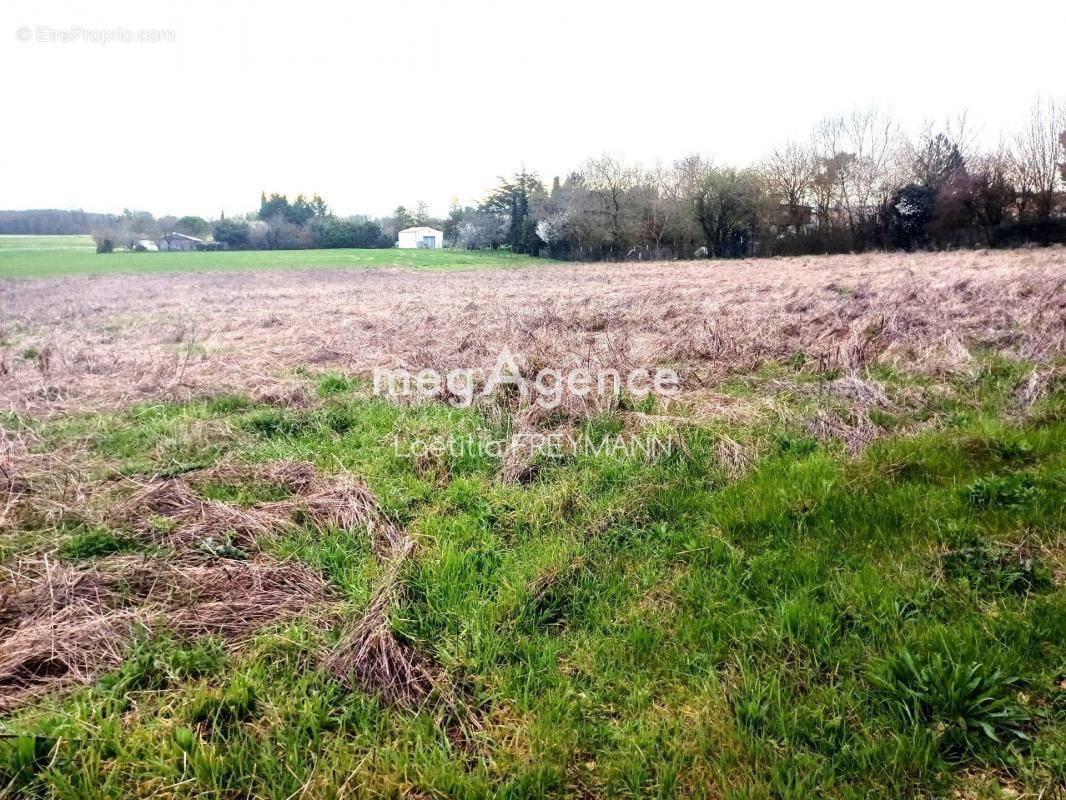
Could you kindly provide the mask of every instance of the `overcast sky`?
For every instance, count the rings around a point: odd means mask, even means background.
[[[696,152],[739,164],[758,159],[789,138],[804,137],[819,117],[874,103],[891,110],[911,129],[965,109],[986,143],[1018,124],[1037,95],[1066,95],[1066,2],[957,3],[939,2],[673,2],[467,2],[220,2],[3,0],[0,4],[0,67],[3,119],[0,129],[0,208],[144,209],[157,213],[234,214],[257,208],[259,191],[320,192],[337,213],[381,215],[423,199],[442,214],[452,198],[472,203],[502,175],[524,164],[548,180],[603,152],[650,164]],[[173,42],[87,42],[96,29],[173,31]],[[83,36],[80,41],[40,41],[42,27]]]

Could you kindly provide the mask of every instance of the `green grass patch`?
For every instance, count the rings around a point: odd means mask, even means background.
[[[74,534],[61,548],[61,555],[68,559],[90,559],[99,558],[118,553],[140,549],[139,543],[133,538],[105,529],[91,526]]]
[[[262,270],[267,269],[356,269],[396,267],[433,270],[514,267],[555,262],[510,253],[506,251],[482,252],[453,250],[349,249],[271,251],[177,252],[122,252],[96,254],[90,237],[36,237],[0,236],[0,278],[24,278],[111,274]]]
[[[366,796],[905,797],[985,792],[1002,783],[1033,795],[1066,785],[1066,592],[1061,583],[1066,507],[1066,424],[1055,396],[1028,418],[1008,417],[1013,383],[1004,367],[990,363],[976,379],[960,379],[913,413],[941,422],[912,435],[888,437],[854,458],[832,443],[816,442],[788,414],[758,419],[747,425],[701,424],[675,430],[680,445],[664,458],[609,452],[547,460],[527,483],[504,483],[496,457],[412,450],[411,443],[453,435],[496,436],[501,425],[478,411],[431,404],[402,407],[362,395],[340,375],[318,378],[319,408],[295,411],[224,401],[134,409],[130,413],[41,424],[44,441],[88,440],[90,457],[120,472],[165,470],[191,462],[309,459],[325,472],[347,469],[367,480],[389,516],[417,536],[420,547],[400,575],[404,591],[389,620],[396,635],[438,666],[478,726],[462,727],[441,707],[390,708],[363,692],[346,689],[319,669],[319,655],[339,633],[298,625],[263,632],[230,657],[189,656],[185,667],[156,644],[137,642],[123,668],[94,687],[10,716],[0,778],[25,796],[120,797],[151,790],[166,796],[328,796],[340,786]],[[303,561],[322,573],[354,619],[363,611],[382,569],[363,530],[291,529],[263,546],[272,556]],[[244,503],[276,499],[270,487],[208,486],[209,497]],[[717,446],[723,433],[752,453],[751,463],[734,475]],[[605,414],[583,426],[593,440],[623,431],[623,415]],[[902,376],[885,375],[890,391]]]

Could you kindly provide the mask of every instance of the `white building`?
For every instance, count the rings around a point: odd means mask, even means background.
[[[420,248],[435,249],[442,248],[444,235],[442,231],[426,226],[414,226],[400,231],[398,235],[398,247],[405,249],[416,249]]]
[[[187,235],[175,232],[166,235],[157,242],[158,250],[183,251],[189,251],[194,250],[204,244],[204,240],[197,237]]]

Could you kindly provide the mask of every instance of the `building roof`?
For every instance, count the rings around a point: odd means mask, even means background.
[[[811,206],[806,204],[797,205],[794,210],[786,202],[782,201],[771,213],[771,224],[778,226],[801,226],[810,224],[812,220],[813,210]]]
[[[196,243],[201,243],[205,240],[192,236],[176,232],[172,232],[172,233],[165,235],[164,238],[169,239],[176,239],[188,241]]]
[[[413,226],[401,230],[400,233],[423,232],[431,232],[439,234],[444,233],[440,230],[427,226]]]

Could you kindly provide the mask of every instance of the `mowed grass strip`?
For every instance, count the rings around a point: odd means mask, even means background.
[[[526,266],[553,262],[503,251],[483,252],[452,250],[349,249],[198,252],[119,252],[97,255],[91,238],[86,236],[0,236],[0,278],[33,278],[78,275],[258,270],[262,269],[371,268],[399,267],[436,270],[449,269],[471,269]]]
[[[885,438],[853,458],[838,444],[814,441],[798,422],[708,423],[669,429],[683,445],[659,457],[609,452],[549,460],[527,484],[503,483],[494,457],[443,452],[410,459],[393,445],[456,434],[499,435],[495,418],[434,403],[402,407],[369,396],[335,375],[321,378],[319,407],[303,411],[259,406],[235,397],[34,424],[48,446],[78,444],[96,474],[178,474],[228,458],[244,461],[308,459],[324,471],[344,468],[364,477],[390,517],[418,537],[419,549],[400,575],[405,591],[389,622],[398,637],[442,668],[469,718],[432,704],[404,711],[342,686],[319,667],[337,633],[299,624],[263,633],[241,652],[228,656],[209,640],[173,643],[160,631],[132,645],[124,667],[93,687],[14,715],[6,727],[22,736],[0,742],[0,775],[14,796],[80,797],[341,796],[534,797],[776,797],[1055,796],[1066,784],[1066,591],[1062,586],[1066,485],[1066,400],[1059,391],[1020,418],[1011,411],[1023,367],[993,360],[935,397],[938,425],[916,435]],[[369,597],[376,566],[363,532],[307,528],[263,544],[273,556],[300,560],[321,572],[359,617]],[[723,435],[758,456],[745,473],[732,475],[717,446]],[[29,516],[21,544],[56,537],[53,520]],[[590,437],[625,428],[624,413],[585,422]],[[66,557],[90,558],[83,533],[67,534]],[[228,435],[216,441],[205,434],[222,422]]]

